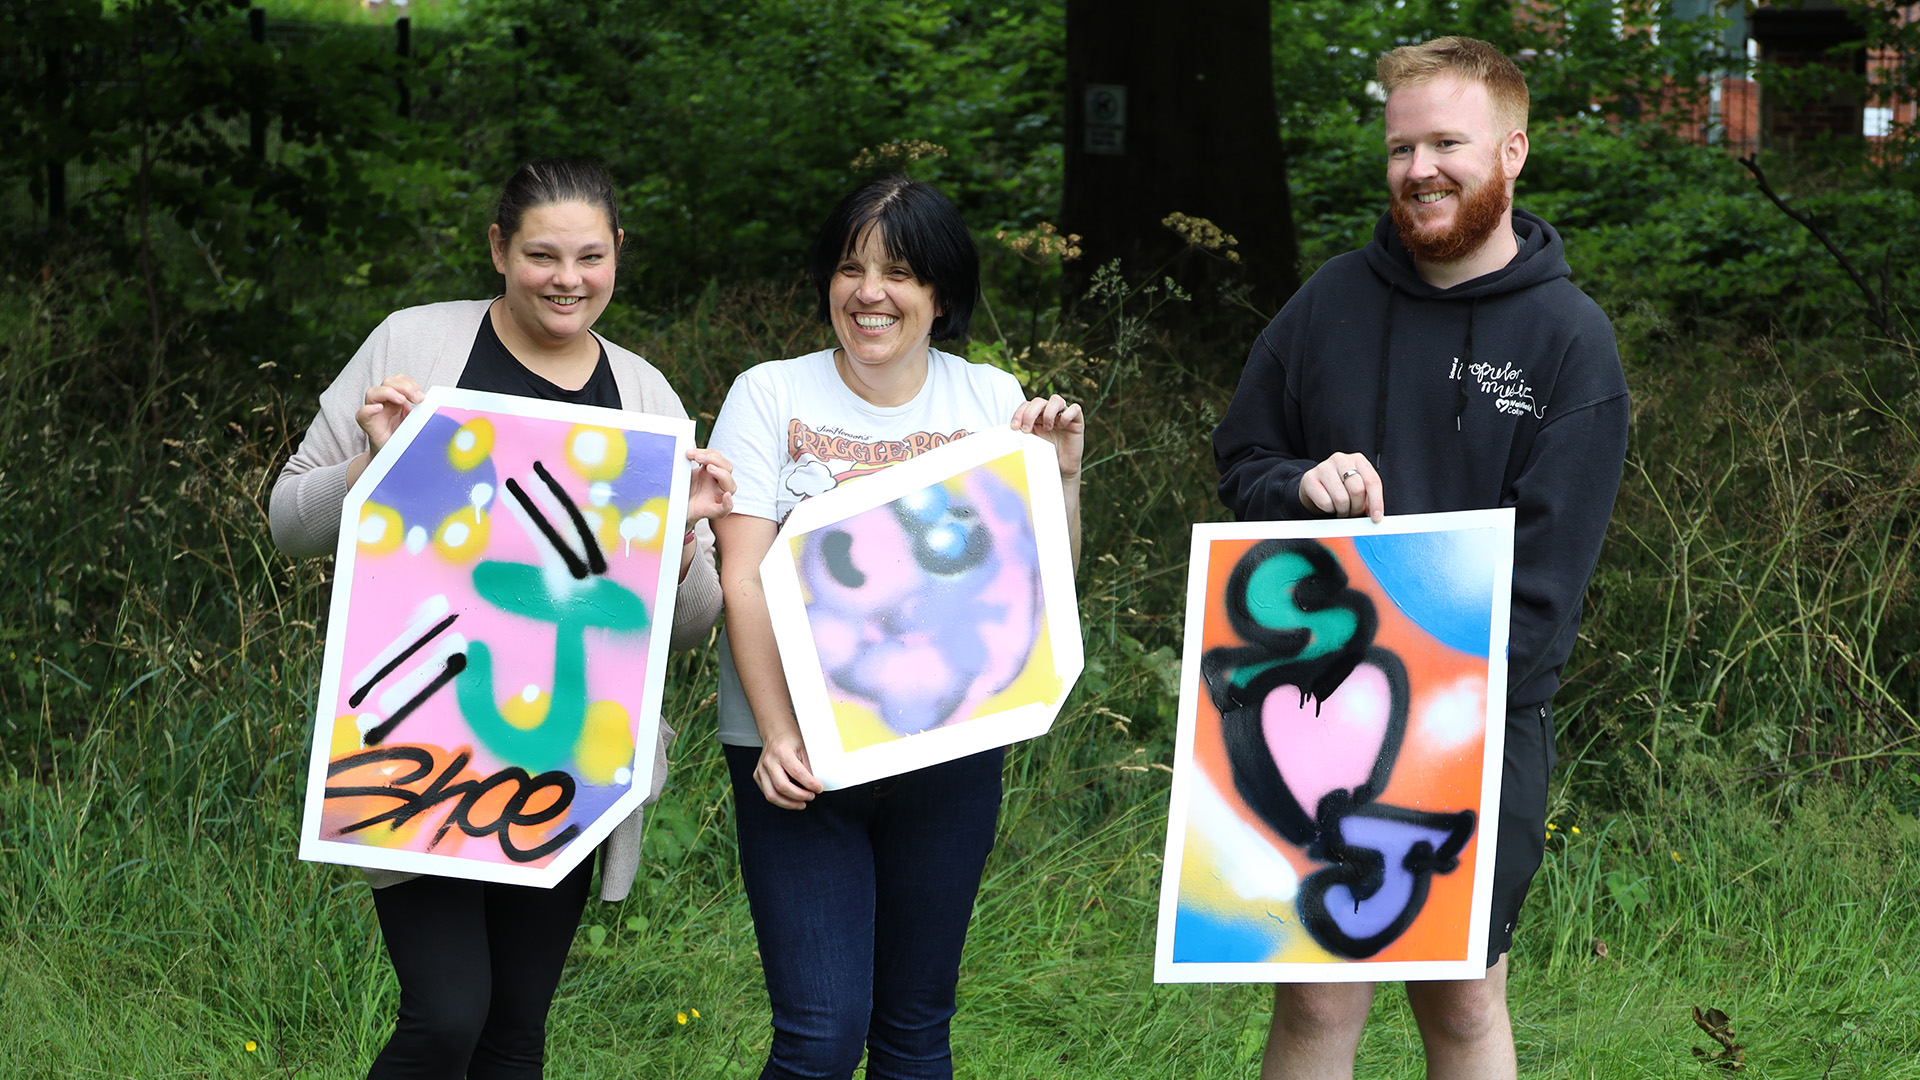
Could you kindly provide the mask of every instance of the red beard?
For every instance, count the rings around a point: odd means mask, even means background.
[[[1390,198],[1390,214],[1403,245],[1419,260],[1431,263],[1446,264],[1457,262],[1475,253],[1500,226],[1511,203],[1505,184],[1493,176],[1470,189],[1458,190],[1456,197],[1460,203],[1452,225],[1441,232],[1422,231],[1414,215],[1412,194],[1404,191]]]

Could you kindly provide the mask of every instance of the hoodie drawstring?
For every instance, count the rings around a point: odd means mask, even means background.
[[[1390,356],[1395,300],[1398,289],[1389,280],[1383,325],[1379,367],[1379,387],[1376,401],[1374,453],[1371,460],[1376,471],[1384,468],[1384,442],[1386,429],[1388,396],[1390,377]]]
[[[1456,432],[1464,430],[1462,420],[1468,401],[1467,386],[1473,361],[1473,333],[1477,314],[1478,296],[1471,301],[1463,351],[1462,366],[1456,380],[1456,408],[1455,412]]]

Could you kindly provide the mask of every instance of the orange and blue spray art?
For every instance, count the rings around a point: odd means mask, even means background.
[[[1489,660],[1495,591],[1484,536],[1468,531],[1311,538],[1217,539],[1206,545],[1205,607],[1195,677],[1189,792],[1173,920],[1171,965],[1388,963],[1467,960],[1479,946],[1470,940],[1475,882],[1485,808]]]

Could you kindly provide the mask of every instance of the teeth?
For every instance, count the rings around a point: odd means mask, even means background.
[[[1414,195],[1415,200],[1423,204],[1430,204],[1438,201],[1447,196],[1450,192],[1442,191],[1437,192],[1427,192]]]
[[[897,317],[885,315],[874,315],[862,314],[853,316],[856,325],[868,329],[883,329],[889,327],[898,321]]]
[[[549,296],[547,299],[551,302],[564,307],[571,306],[580,302],[583,298],[575,296]]]

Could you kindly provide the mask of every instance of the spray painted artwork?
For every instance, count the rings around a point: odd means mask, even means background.
[[[1155,961],[1156,981],[1328,982],[1483,978],[1503,744],[1513,513],[1506,509],[1356,520],[1199,525],[1194,528],[1178,731]]]
[[[300,849],[302,859],[536,886],[556,883],[642,802],[650,789],[689,478],[684,455],[693,442],[691,421],[437,386],[413,411],[348,494],[343,513]]]
[[[829,790],[904,772],[1046,733],[1084,665],[1062,490],[1054,448],[1044,440],[1007,429],[973,434],[798,504],[762,565],[762,577],[789,689],[814,773]]]

